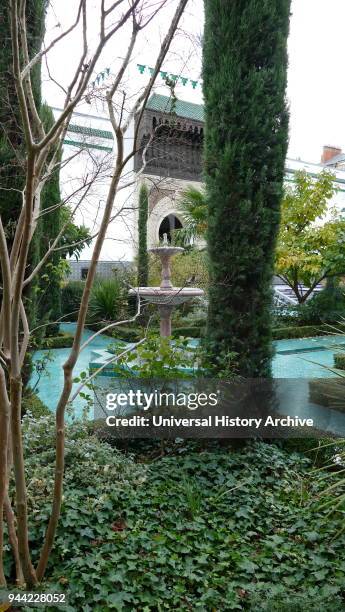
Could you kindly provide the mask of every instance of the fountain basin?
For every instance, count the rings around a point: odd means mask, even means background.
[[[194,298],[195,297],[201,297],[204,295],[204,291],[200,289],[184,287],[185,288],[172,287],[168,289],[163,289],[159,287],[139,287],[129,291],[130,295],[136,295],[141,297],[145,301],[152,304],[168,306],[168,305],[175,306],[181,304]]]
[[[147,251],[158,255],[161,257],[162,255],[165,257],[170,258],[176,254],[182,253],[185,249],[183,247],[179,247],[169,246],[163,245],[165,246],[160,246],[151,248]]]

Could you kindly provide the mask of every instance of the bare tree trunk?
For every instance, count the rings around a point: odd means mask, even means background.
[[[9,434],[7,454],[7,471],[8,475],[4,507],[7,524],[8,534],[9,541],[12,549],[13,558],[15,563],[16,577],[16,584],[19,586],[24,586],[25,582],[20,560],[17,535],[16,532],[16,521],[8,491],[9,489],[9,480],[11,471],[13,464],[13,456],[11,442],[11,436]]]
[[[4,506],[7,492],[8,480],[8,456],[10,425],[10,404],[7,389],[5,372],[3,366],[0,364],[0,586],[4,586],[6,582],[3,565]],[[11,286],[10,265],[4,229],[0,218],[0,256],[3,290],[3,303],[1,323],[1,338],[3,342],[4,354],[2,359],[7,359],[9,354],[10,344],[10,322],[11,300]]]
[[[31,560],[29,545],[28,529],[27,500],[21,423],[22,389],[22,376],[20,359],[19,338],[20,313],[22,302],[22,291],[32,229],[32,217],[35,183],[35,160],[36,154],[29,150],[26,173],[24,229],[13,283],[13,292],[11,312],[11,354],[10,377],[11,425],[13,460],[16,489],[16,497],[19,553],[25,579],[28,586],[37,584],[37,580]]]
[[[24,578],[19,555],[18,542],[16,533],[15,522],[15,518],[14,514],[8,494],[7,493],[4,506],[7,524],[9,541],[12,549],[12,552],[15,564],[16,574],[16,582],[18,586],[24,586]]]
[[[18,543],[20,559],[23,570],[24,576],[28,586],[37,585],[37,580],[31,560],[29,545],[27,507],[27,498],[22,440],[21,421],[22,383],[21,379],[15,378],[11,378],[10,386],[11,392],[12,420],[11,425],[12,435],[13,457],[14,470],[16,489],[16,501],[18,534]]]
[[[302,295],[301,294],[300,302],[298,303],[302,304],[305,303],[314,290],[318,284],[322,282],[326,276],[326,274],[320,278],[315,281],[314,282],[308,290]]]
[[[70,357],[64,365],[64,388],[56,412],[56,429],[57,433],[56,446],[56,459],[55,478],[52,511],[39,561],[36,572],[37,577],[40,582],[44,575],[53,543],[60,514],[63,485],[64,463],[65,423],[65,410],[71,393],[73,381],[73,372],[79,353],[88,307],[90,294],[96,273],[97,265],[111,215],[113,204],[121,174],[123,151],[123,144],[121,141],[121,151],[117,153],[121,156],[110,186],[104,215],[102,221],[100,231],[97,238],[82,298],[74,341]]]
[[[6,388],[6,381],[3,368],[0,365],[0,586],[6,586],[6,581],[3,564],[4,532],[4,507],[6,496],[8,476],[7,454],[9,431],[10,409]]]

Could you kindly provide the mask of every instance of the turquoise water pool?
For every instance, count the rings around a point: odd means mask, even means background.
[[[70,348],[65,349],[56,349],[49,351],[52,354],[53,360],[47,364],[45,375],[40,380],[37,394],[46,406],[55,411],[57,402],[63,386],[63,379],[64,379],[62,367],[70,353]],[[80,355],[74,373],[76,379],[82,372],[88,372],[91,352],[96,349],[106,349],[114,340],[104,335],[99,335],[96,339],[92,341]],[[85,405],[85,401],[79,397],[74,400],[73,405],[74,410],[77,415],[81,414]],[[75,324],[72,323],[59,326],[62,332],[74,334]],[[33,356],[34,361],[41,359],[48,351],[36,351]],[[86,329],[83,335],[83,343],[95,332]],[[30,382],[32,387],[37,383],[37,375],[34,374]],[[78,385],[76,383],[73,388],[76,389]]]
[[[335,352],[341,348],[345,351],[345,336],[337,335],[290,340],[275,341],[275,355],[272,366],[274,378],[310,378],[331,377],[335,374],[326,368],[333,368],[333,357]],[[63,386],[63,373],[62,366],[69,354],[70,349],[53,349],[52,353],[53,361],[48,364],[46,372],[40,381],[38,388],[38,394],[41,399],[50,409],[55,410],[58,398]],[[76,366],[74,376],[78,377],[81,373],[88,371],[92,351],[99,349],[105,350],[114,340],[104,335],[100,335],[88,345],[86,349],[82,352]],[[78,398],[73,401],[73,408],[76,414],[80,415],[85,405],[85,400]],[[74,333],[75,324],[62,324],[60,330],[69,333]],[[40,359],[48,351],[36,351],[33,356],[34,360]],[[93,332],[86,330],[83,337],[83,341],[92,336]],[[34,386],[37,381],[37,375],[33,375],[30,386]]]
[[[345,337],[341,335],[326,336],[287,340],[275,341],[275,356],[272,364],[273,376],[276,378],[321,378],[334,376],[335,374],[327,368],[334,368],[334,354],[340,350],[345,351]]]

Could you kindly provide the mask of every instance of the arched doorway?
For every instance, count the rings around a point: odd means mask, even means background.
[[[159,240],[162,241],[164,234],[167,234],[168,242],[171,243],[174,230],[182,228],[182,224],[178,217],[174,214],[170,214],[165,217],[160,224],[159,229]]]

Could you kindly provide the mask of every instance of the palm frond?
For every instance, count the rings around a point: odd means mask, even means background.
[[[204,237],[207,229],[207,217],[208,213],[207,208],[207,204],[205,192],[198,189],[192,186],[188,186],[182,193],[179,203],[179,207],[184,221],[183,228],[175,230],[174,234],[176,243],[185,246],[192,246],[198,238]]]

